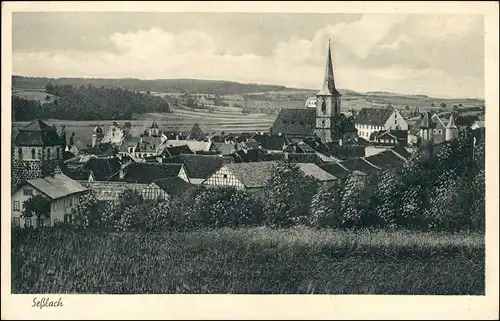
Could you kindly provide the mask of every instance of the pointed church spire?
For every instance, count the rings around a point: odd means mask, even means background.
[[[455,123],[455,118],[453,113],[451,113],[448,123],[446,127],[447,128],[451,128],[456,129],[457,127]]]
[[[333,67],[331,55],[330,40],[329,38],[328,49],[328,50],[326,62],[324,79],[322,88],[318,94],[319,95],[327,95],[340,96],[340,94],[336,89],[334,80]]]

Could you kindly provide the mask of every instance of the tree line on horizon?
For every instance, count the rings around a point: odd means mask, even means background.
[[[170,107],[167,101],[162,98],[143,93],[139,93],[120,88],[95,87],[91,85],[75,87],[71,85],[53,85],[49,83],[45,87],[45,93],[59,97],[52,101],[42,102],[12,96],[12,121],[26,121],[36,119],[47,119],[84,120],[111,120],[115,119],[126,120],[131,120],[134,113],[163,112],[171,112]]]

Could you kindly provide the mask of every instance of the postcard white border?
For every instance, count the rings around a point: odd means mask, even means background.
[[[312,1],[296,2],[208,2],[74,2],[2,2],[2,186],[1,281],[2,319],[228,319],[415,319],[498,319],[499,308],[498,247],[498,143],[499,33],[498,2],[316,2]],[[64,301],[64,308],[41,309],[31,308],[34,295],[10,295],[10,196],[9,179],[10,175],[11,105],[11,15],[13,11],[88,11],[241,12],[374,13],[398,13],[485,14],[485,65],[486,141],[486,209],[487,213],[486,244],[486,296],[426,296],[334,295],[61,295]]]

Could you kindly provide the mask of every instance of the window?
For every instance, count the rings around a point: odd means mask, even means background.
[[[43,159],[42,156],[42,150],[40,149],[38,149],[37,156],[38,159]]]
[[[33,190],[30,188],[24,188],[23,191],[23,195],[25,196],[29,196],[33,195]]]
[[[38,218],[36,219],[37,225],[38,227],[42,227],[44,226],[44,222],[43,218]]]
[[[227,177],[227,174],[223,174],[223,178],[226,179],[227,179],[228,175]]]
[[[321,122],[323,127],[324,125],[325,127],[325,120],[323,120]]]
[[[56,148],[56,156],[58,160],[60,157],[60,149],[58,148]]]
[[[25,208],[25,202],[23,202],[21,206],[23,211]]]
[[[18,148],[18,157],[21,158],[22,158],[22,148]]]
[[[69,223],[69,216],[70,215],[66,214],[64,216],[64,223],[67,224]]]
[[[14,217],[13,219],[13,223],[15,227],[20,227],[20,218],[18,217]]]
[[[48,160],[49,158],[50,160],[50,149],[47,149],[47,156],[46,154]]]
[[[325,113],[326,111],[326,103],[324,100],[322,103],[322,108],[321,106],[322,113]]]
[[[13,210],[16,211],[20,211],[20,202],[18,201],[14,201],[13,204]]]
[[[31,151],[32,159],[35,159],[35,149],[32,149]]]
[[[74,200],[74,205],[76,206],[79,202],[79,198],[77,197],[75,197]]]
[[[438,131],[438,134],[442,134],[442,130],[440,129],[436,130]]]
[[[53,202],[51,205],[52,211],[58,210],[57,209],[57,202]]]
[[[25,222],[24,226],[27,227],[31,227],[32,225],[31,218],[27,217],[29,218],[25,218]]]

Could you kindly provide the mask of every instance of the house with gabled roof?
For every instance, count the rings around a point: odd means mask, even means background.
[[[372,133],[383,130],[399,130],[408,131],[408,125],[405,119],[403,118],[398,110],[394,108],[364,108],[359,111],[354,120],[355,126],[358,132],[358,136],[363,138],[369,140]]]
[[[187,183],[186,181],[179,177],[173,177],[169,178],[158,179],[153,181],[143,189],[142,189],[140,193],[144,199],[149,200],[167,199],[171,199],[176,197],[186,191],[195,187],[191,184]]]
[[[177,156],[169,158],[165,158],[161,161],[164,163],[175,164],[183,164],[185,168],[190,183],[196,185],[201,184],[205,180],[209,178],[212,174],[224,164],[232,163],[233,159],[230,157],[225,157],[218,155],[210,155],[188,154],[182,154]]]
[[[50,175],[26,180],[15,189],[11,196],[12,206],[12,222],[14,227],[34,227],[53,226],[58,223],[71,223],[71,210],[78,205],[79,197],[88,192],[88,189],[83,186],[78,182],[63,174],[57,169],[54,175]],[[49,216],[40,218],[32,217],[21,217],[25,209],[24,202],[36,195],[40,195],[44,197],[49,201],[50,207]]]
[[[201,184],[208,187],[233,187],[239,189],[253,190],[265,188],[279,163],[278,161],[264,161],[262,162],[236,163],[224,164],[212,175]],[[300,170],[306,175],[314,178],[323,183],[333,181],[337,179],[336,177],[326,172],[316,165],[311,163],[297,163]]]
[[[339,163],[327,163],[320,165],[320,168],[341,180],[344,180],[350,175],[351,171],[344,166],[343,166],[341,162],[337,162]]]
[[[194,140],[199,141],[204,140],[208,137],[207,136],[203,131],[198,123],[195,123],[189,132],[185,133],[186,139],[189,140]]]

